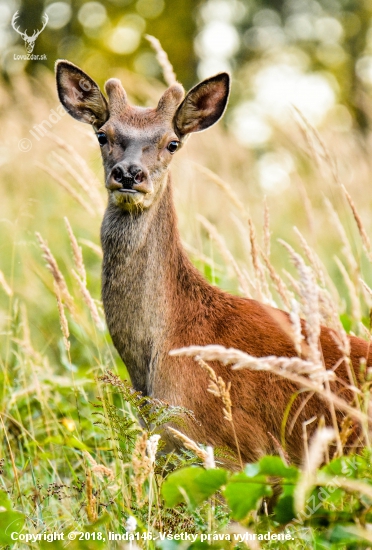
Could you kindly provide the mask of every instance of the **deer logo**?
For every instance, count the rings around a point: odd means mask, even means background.
[[[19,14],[18,10],[13,16],[12,21],[12,26],[15,31],[21,36],[25,43],[25,47],[28,54],[32,54],[35,44],[36,40],[41,33],[45,28],[47,24],[49,19],[48,15],[44,12],[43,19],[43,27],[39,30],[35,30],[31,36],[27,36],[27,28],[23,33],[20,29],[16,24]]]

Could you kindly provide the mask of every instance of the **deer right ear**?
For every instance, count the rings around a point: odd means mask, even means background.
[[[230,76],[226,73],[221,73],[203,81],[190,90],[176,112],[174,122],[175,130],[181,137],[189,133],[201,131],[206,129],[217,122],[222,116],[225,110],[229,96],[230,86]]]
[[[85,73],[75,65],[67,61],[62,60],[56,62],[56,75],[58,96],[63,106],[70,115],[79,121],[92,124],[97,130],[106,122],[109,117],[109,111],[107,102],[100,90],[98,85]]]

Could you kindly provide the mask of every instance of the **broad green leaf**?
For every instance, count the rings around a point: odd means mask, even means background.
[[[362,536],[358,534],[358,528],[353,525],[349,525],[351,526],[337,524],[331,532],[330,541],[334,543],[345,545],[358,544],[355,548],[364,548],[360,545],[366,540]]]
[[[241,520],[245,518],[250,511],[256,509],[258,501],[263,497],[272,495],[272,489],[266,482],[264,476],[248,477],[245,472],[241,472],[232,476],[229,481],[223,493],[231,509],[233,518],[237,520]]]
[[[0,513],[5,511],[9,511],[12,509],[12,505],[9,498],[8,494],[4,491],[1,491],[0,489]]]
[[[187,467],[170,474],[162,486],[162,493],[167,507],[173,507],[182,502],[186,502],[191,509],[193,509],[202,503],[218,490],[221,486],[225,484],[227,480],[227,471],[223,469],[213,469],[207,470],[197,467]]]
[[[260,472],[260,468],[258,463],[250,463],[246,465],[244,469],[245,474],[249,477],[253,477],[257,476]]]
[[[259,473],[271,476],[275,476],[280,477],[285,479],[296,480],[299,474],[299,470],[293,466],[286,466],[280,457],[276,456],[264,456],[258,463],[259,469]]]
[[[17,533],[21,532],[24,524],[25,515],[21,513],[12,509],[12,505],[8,496],[4,491],[0,491],[0,545],[14,545],[14,541],[11,536],[12,532]]]
[[[282,491],[274,508],[275,517],[274,519],[281,524],[285,524],[291,521],[296,515],[294,508],[294,501],[293,494],[295,489],[295,485],[290,485],[282,484]]]
[[[370,472],[370,468],[366,460],[362,456],[354,455],[344,456],[337,458],[333,460],[328,464],[322,467],[320,471],[332,476],[339,476],[353,478],[357,478],[362,476]]]

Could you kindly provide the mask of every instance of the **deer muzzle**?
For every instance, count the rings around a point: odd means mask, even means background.
[[[142,167],[133,164],[128,166],[122,163],[118,163],[112,169],[107,182],[107,188],[112,191],[117,191],[125,193],[133,193],[140,192],[146,194],[153,192],[153,187],[147,170]]]

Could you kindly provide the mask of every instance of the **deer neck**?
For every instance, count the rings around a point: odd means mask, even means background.
[[[177,281],[179,266],[183,264],[185,257],[180,241],[176,221],[176,215],[172,198],[171,182],[169,181],[161,199],[149,209],[135,215],[124,211],[112,205],[107,208],[102,225],[101,234],[103,253],[102,294],[104,308],[109,330],[115,346],[127,367],[134,387],[146,394],[151,394],[152,374],[166,351],[166,341],[174,314],[172,310],[177,293]]]

